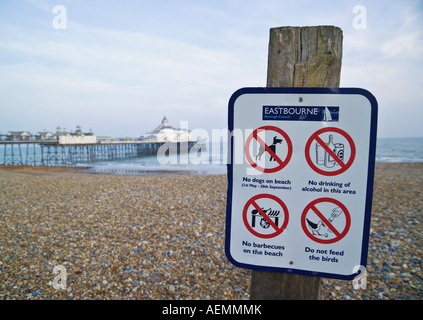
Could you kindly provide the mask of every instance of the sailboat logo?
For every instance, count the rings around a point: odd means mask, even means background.
[[[323,113],[323,117],[322,121],[329,122],[335,122],[339,121],[339,107],[324,107],[324,109],[322,109]]]

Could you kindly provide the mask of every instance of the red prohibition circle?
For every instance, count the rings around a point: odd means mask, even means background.
[[[266,173],[273,173],[278,171],[284,168],[289,162],[292,156],[293,150],[291,139],[289,137],[283,130],[277,127],[273,126],[262,126],[251,133],[247,139],[244,150],[247,160],[252,167],[261,172]],[[288,146],[288,150],[286,158],[283,160],[277,156],[273,155],[275,159],[279,164],[279,165],[273,168],[263,168],[257,165],[252,159],[249,149],[252,139],[257,137],[258,133],[265,130],[269,130],[274,131],[278,133],[284,137],[286,142]]]
[[[266,239],[275,237],[279,235],[284,231],[287,226],[289,220],[289,216],[288,209],[284,202],[276,196],[269,194],[260,194],[253,197],[248,201],[244,207],[243,212],[243,221],[247,229],[254,235],[260,238],[264,238]],[[270,234],[262,234],[254,230],[250,225],[247,217],[248,209],[252,204],[257,210],[261,211],[260,207],[257,205],[256,200],[260,199],[265,198],[271,199],[277,202],[281,207],[283,211],[284,215],[284,220],[283,224],[280,228],[272,226],[275,230],[275,232]],[[267,214],[260,212],[261,216],[265,215]]]
[[[338,175],[344,172],[350,168],[355,158],[356,152],[355,144],[352,138],[344,131],[338,128],[332,127],[327,127],[329,128],[324,128],[317,131],[313,134],[311,136],[308,140],[305,147],[305,154],[306,160],[310,167],[316,172],[322,175],[329,176],[333,176]],[[343,164],[342,160],[338,159],[337,163],[341,165],[341,167],[339,170],[331,171],[326,171],[319,168],[315,165],[310,156],[311,146],[312,142],[319,138],[319,135],[327,132],[335,132],[341,134],[348,142],[350,146],[351,150],[351,154],[347,163]]]
[[[303,211],[301,218],[301,222],[302,228],[306,235],[312,240],[319,243],[324,244],[329,244],[337,242],[346,236],[349,230],[351,225],[351,217],[347,208],[339,201],[335,199],[329,198],[321,198],[313,201],[307,205]],[[327,202],[332,203],[340,207],[345,215],[346,220],[346,224],[341,233],[324,217],[316,213],[317,208],[315,206],[317,203]],[[336,237],[331,239],[321,239],[316,237],[311,233],[307,227],[306,220],[307,215],[310,210],[314,211],[323,221],[325,225],[327,225],[332,231],[336,231]]]

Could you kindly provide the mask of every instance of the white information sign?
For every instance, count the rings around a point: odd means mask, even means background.
[[[226,255],[235,266],[251,269],[292,273],[350,280],[357,276],[366,266],[372,197],[376,141],[377,101],[367,90],[352,88],[243,88],[234,93],[229,102],[230,151],[228,169],[228,191],[226,237]]]

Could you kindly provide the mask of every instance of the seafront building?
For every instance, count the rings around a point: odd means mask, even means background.
[[[6,136],[5,140],[10,141],[25,141],[30,140],[32,135],[27,131],[9,131],[6,135]]]
[[[11,141],[57,141],[61,144],[84,144],[97,143],[97,139],[95,134],[91,130],[87,133],[82,132],[81,126],[77,125],[75,132],[67,132],[65,128],[63,130],[58,126],[55,133],[50,132],[45,129],[38,132],[34,135],[27,131],[10,131],[4,136],[0,138],[0,140]]]
[[[78,125],[75,132],[67,133],[66,131],[62,132],[58,126],[56,133],[57,138],[58,136],[59,144],[63,145],[70,144],[74,145],[79,144],[92,144],[97,143],[97,138],[95,134],[94,134],[91,129],[88,133],[83,133],[81,127]]]
[[[171,126],[165,115],[159,125],[145,136],[139,138],[143,141],[160,142],[180,143],[184,142],[193,143],[198,141],[192,137],[190,130],[181,128],[177,129]]]

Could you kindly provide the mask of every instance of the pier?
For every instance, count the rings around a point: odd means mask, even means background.
[[[88,163],[98,161],[106,161],[156,155],[159,148],[168,143],[169,150],[179,153],[188,151],[198,142],[177,142],[155,141],[119,141],[103,142],[80,144],[62,144],[57,140],[5,140],[0,138],[0,165],[17,165],[40,166],[72,166],[81,163]]]
[[[79,124],[74,132],[68,132],[65,128],[57,127],[55,133],[45,130],[38,132],[34,135],[27,131],[10,131],[6,134],[0,135],[0,165],[53,166],[74,166],[78,164],[85,164],[98,161],[109,161],[147,156],[155,156],[161,147],[165,146],[164,150],[172,154],[176,154],[189,152],[193,146],[200,142],[193,138],[188,129],[177,128],[171,127],[165,115],[160,125],[145,136],[137,138],[128,138],[118,139],[110,137],[97,137],[91,129],[87,132],[83,132]]]

